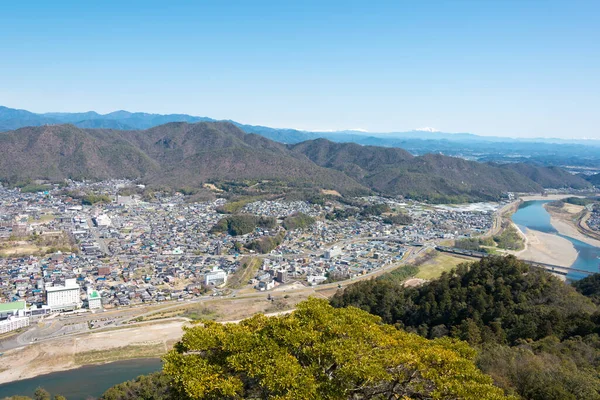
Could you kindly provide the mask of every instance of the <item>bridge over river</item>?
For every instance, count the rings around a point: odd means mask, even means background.
[[[594,272],[576,268],[549,264],[527,260],[521,260],[533,267],[546,269],[549,272],[564,276],[566,276],[570,273],[582,274],[588,276],[600,272],[600,270]],[[437,251],[477,258],[483,258],[489,256],[489,254],[481,252],[461,249],[453,247],[436,246]]]

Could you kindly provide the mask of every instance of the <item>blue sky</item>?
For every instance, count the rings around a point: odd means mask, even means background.
[[[427,126],[448,132],[469,132],[488,135],[600,138],[600,1],[507,0],[433,1],[196,1],[192,2],[106,1],[3,1],[0,10],[0,105],[34,111],[88,111],[109,112],[119,109],[160,113],[184,113],[270,126],[320,130],[360,128],[373,132],[404,131]]]

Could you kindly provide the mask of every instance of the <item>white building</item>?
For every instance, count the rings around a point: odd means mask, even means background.
[[[327,280],[327,277],[323,276],[320,276],[310,275],[306,277],[307,281],[310,285],[317,285]]]
[[[107,227],[111,226],[112,222],[110,218],[106,214],[102,214],[100,215],[92,218],[92,219],[94,223],[97,227]]]
[[[81,307],[80,288],[75,279],[65,279],[65,286],[55,286],[46,288],[47,302],[52,311],[71,310]]]
[[[89,288],[87,292],[88,306],[89,309],[101,309],[102,307],[102,302],[101,297],[97,291],[90,288]]]
[[[275,281],[273,280],[269,280],[271,281],[262,281],[258,283],[257,289],[261,291],[265,291],[273,289],[275,286]]]
[[[342,255],[342,251],[340,247],[335,246],[330,249],[325,251],[324,256],[325,259],[331,259],[336,257]]]
[[[226,283],[227,281],[227,272],[216,267],[214,267],[212,271],[205,274],[205,285],[211,285],[218,286]]]
[[[30,322],[29,321],[29,317],[18,317],[12,316],[7,319],[0,322],[0,334],[6,333],[12,331],[25,327],[29,326]]]

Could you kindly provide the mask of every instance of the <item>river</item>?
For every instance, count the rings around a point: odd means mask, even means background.
[[[60,394],[64,396],[69,400],[85,400],[99,397],[109,388],[119,383],[133,379],[138,376],[161,370],[161,359],[137,359],[135,360],[121,361],[99,365],[86,366],[72,370],[57,372],[29,379],[7,383],[0,385],[0,398],[18,395],[32,396],[36,388],[42,387],[53,395]]]
[[[600,256],[600,248],[593,246],[571,237],[559,234],[552,225],[550,215],[543,206],[550,200],[537,200],[531,201],[523,202],[517,211],[512,216],[512,220],[524,232],[528,229],[535,230],[556,235],[570,241],[574,246],[578,253],[577,259],[571,266],[575,268],[592,272],[599,272]],[[577,280],[583,278],[584,274],[571,273],[566,277],[571,280]]]

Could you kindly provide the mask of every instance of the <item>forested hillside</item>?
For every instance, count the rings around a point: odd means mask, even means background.
[[[520,163],[504,164],[502,167],[515,171],[524,176],[525,176],[544,187],[549,188],[551,187],[558,188],[562,186],[569,187],[580,189],[590,187],[590,182],[580,176],[571,174],[563,169],[555,167],[542,167],[530,164]]]
[[[385,322],[429,338],[452,337],[463,340],[480,349],[478,364],[483,371],[493,376],[498,385],[527,399],[600,399],[600,338],[600,315],[594,303],[571,287],[542,270],[533,269],[511,256],[505,258],[492,257],[473,263],[460,265],[456,270],[420,287],[406,288],[396,281],[384,280],[371,280],[352,285],[332,298],[331,304],[337,307],[355,306],[382,317]]]
[[[440,202],[458,202],[479,199],[496,199],[505,191],[534,192],[544,190],[539,183],[512,170],[438,154],[432,154],[416,157],[401,149],[359,145],[351,143],[336,143],[323,139],[318,139],[291,146],[292,151],[305,155],[320,166],[337,169],[356,179],[360,183],[382,193],[393,195],[407,195],[413,198],[433,200]],[[553,175],[554,171],[547,174]]]
[[[153,185],[162,185],[178,188],[190,186],[198,187],[208,181],[231,180],[270,180],[298,187],[332,189],[344,194],[368,194],[370,190],[341,172],[320,167],[303,157],[296,157],[282,145],[259,136],[246,134],[230,123],[201,123],[194,124],[171,123],[144,131],[122,131],[99,129],[81,129],[71,125],[61,125],[23,128],[16,131],[0,133],[0,152],[4,155],[0,160],[0,179],[13,183],[29,179],[43,179],[58,180],[66,178],[80,179],[139,178],[144,182]]]
[[[373,193],[446,203],[499,199],[503,192],[540,192],[545,187],[583,187],[587,182],[560,169],[536,167],[535,174],[527,169],[529,177],[509,167],[492,165],[436,154],[415,157],[401,149],[332,142],[322,139],[291,145],[285,145],[255,134],[247,134],[230,122],[174,122],[143,130],[84,129],[71,125],[55,125],[31,127],[0,133],[0,180],[12,184],[29,180],[94,179],[121,178],[139,179],[146,184],[176,188],[199,187],[205,183],[244,182],[262,183],[266,191],[276,188],[280,191],[296,190],[317,193],[321,190],[334,190],[344,195],[365,195]],[[92,126],[104,126],[105,118]]]

